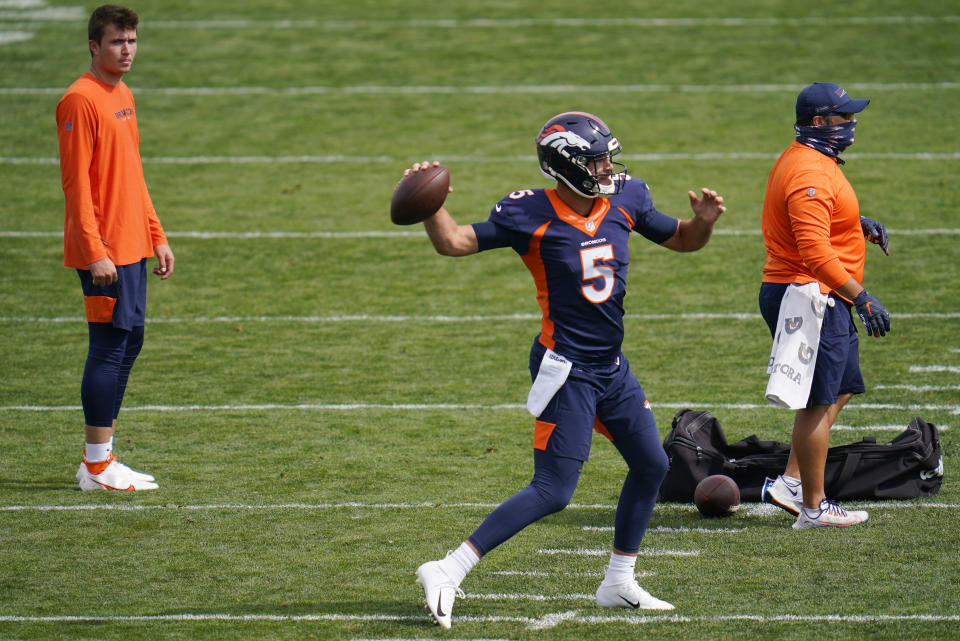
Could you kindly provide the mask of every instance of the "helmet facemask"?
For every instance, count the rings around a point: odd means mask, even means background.
[[[626,174],[627,167],[611,159],[622,151],[618,140],[614,138],[604,123],[593,116],[580,112],[571,112],[554,117],[542,129],[537,140],[538,156],[541,170],[546,177],[562,181],[576,193],[586,198],[608,197],[620,192],[622,181],[617,179],[618,174]],[[599,165],[604,167],[603,173],[594,173]],[[608,159],[611,166],[606,167]]]
[[[576,155],[571,158],[572,162],[581,167],[584,176],[580,182],[580,188],[561,177],[568,186],[581,195],[589,198],[606,197],[620,193],[621,182],[617,180],[617,175],[626,173],[627,167],[622,163],[613,161],[613,157],[621,152],[619,145],[614,150],[597,156]],[[598,167],[605,165],[609,159],[610,169],[601,173],[595,173]]]

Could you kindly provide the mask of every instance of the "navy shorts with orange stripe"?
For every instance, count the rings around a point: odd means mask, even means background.
[[[618,360],[603,367],[589,367],[573,366],[566,381],[535,422],[534,447],[551,455],[584,461],[588,460],[594,430],[601,433],[614,443],[632,466],[634,456],[643,456],[643,452],[664,453],[654,418],[641,385],[632,372],[625,356],[621,353]],[[546,348],[537,340],[530,351],[530,369],[532,378],[536,376]]]
[[[128,331],[145,324],[147,280],[146,258],[136,263],[116,267],[118,276],[117,282],[107,286],[95,286],[89,270],[77,269],[83,291],[87,320],[89,322],[111,323],[114,327]]]

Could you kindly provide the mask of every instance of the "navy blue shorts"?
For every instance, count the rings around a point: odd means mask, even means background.
[[[145,324],[147,281],[146,258],[136,263],[116,267],[118,276],[117,282],[107,286],[95,286],[89,270],[77,269],[83,292],[87,322],[111,323],[114,327],[128,331]]]
[[[831,293],[828,298],[834,302],[826,307],[821,331],[820,342],[808,406],[835,404],[841,394],[864,394],[865,387],[859,365],[859,344],[856,327],[851,316],[851,304]],[[759,295],[760,311],[773,337],[776,331],[781,301],[788,285],[779,283],[762,283]]]
[[[642,387],[632,372],[625,356],[621,353],[617,362],[608,367],[587,368],[574,365],[564,383],[535,422],[534,448],[556,456],[586,461],[589,455],[593,431],[601,433],[614,443],[620,451],[641,452],[653,449],[663,453],[654,417]],[[532,378],[536,377],[546,348],[536,340],[530,352],[530,370]]]

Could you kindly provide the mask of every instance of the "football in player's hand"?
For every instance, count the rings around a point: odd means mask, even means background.
[[[733,479],[726,475],[719,474],[709,476],[700,481],[695,489],[694,498],[695,505],[703,516],[710,517],[722,517],[729,516],[740,507],[740,493],[739,488]]]
[[[416,171],[411,171],[396,185],[391,204],[391,221],[398,225],[410,225],[421,222],[432,216],[442,207],[449,191],[449,171],[444,165],[431,165]]]

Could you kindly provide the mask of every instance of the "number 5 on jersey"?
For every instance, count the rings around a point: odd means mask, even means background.
[[[581,289],[584,296],[590,301],[597,304],[602,303],[610,297],[615,283],[615,273],[613,268],[601,262],[614,259],[612,244],[582,249],[580,253],[583,275],[583,280],[588,281],[599,278],[603,278],[602,287],[591,284],[584,285]]]

